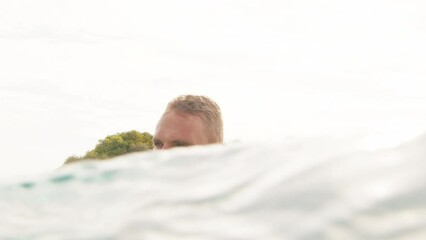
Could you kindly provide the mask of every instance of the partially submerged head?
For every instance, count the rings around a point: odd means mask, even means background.
[[[153,141],[154,145],[154,149],[168,149],[174,147],[180,146],[201,145],[217,143],[223,143],[223,124],[220,107],[215,102],[206,96],[190,95],[181,95],[169,102],[165,111],[158,123],[155,132]]]

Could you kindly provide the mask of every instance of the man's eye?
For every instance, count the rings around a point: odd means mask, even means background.
[[[173,141],[173,146],[176,147],[184,147],[192,145],[186,142],[176,141],[174,143]]]
[[[154,147],[157,148],[162,148],[163,144],[161,141],[157,140],[155,141],[154,142]]]

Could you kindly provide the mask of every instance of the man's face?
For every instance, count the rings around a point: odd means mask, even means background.
[[[157,125],[154,136],[153,141],[154,145],[154,149],[163,150],[175,147],[181,146],[200,145],[209,144],[207,132],[202,120],[199,116],[183,113],[179,113],[172,110],[163,115]]]

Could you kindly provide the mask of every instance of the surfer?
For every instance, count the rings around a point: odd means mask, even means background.
[[[169,102],[164,113],[163,114],[157,124],[153,138],[154,149],[159,150],[169,149],[175,147],[212,144],[219,143],[223,143],[223,122],[220,109],[217,103],[205,96],[195,95],[181,95]]]

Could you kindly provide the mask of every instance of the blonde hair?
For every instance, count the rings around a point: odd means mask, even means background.
[[[216,102],[209,98],[205,96],[195,95],[182,95],[175,98],[168,103],[165,113],[171,110],[173,110],[181,113],[185,113],[193,115],[197,115],[201,117],[208,132],[208,138],[211,143],[223,143],[223,122],[220,108]]]

